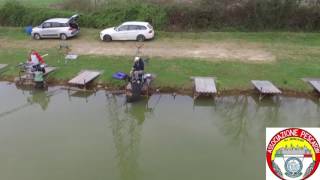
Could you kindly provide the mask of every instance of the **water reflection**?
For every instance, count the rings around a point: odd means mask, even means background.
[[[125,96],[107,96],[108,101],[108,105],[107,109],[110,116],[109,116],[111,124],[112,133],[114,138],[114,142],[117,154],[118,163],[120,174],[122,180],[135,180],[140,179],[139,175],[141,171],[138,162],[139,151],[139,147],[141,139],[142,126],[144,121],[145,121],[146,101],[141,101],[137,103],[133,104],[129,104],[125,103]]]
[[[249,135],[249,127],[248,123],[251,123],[248,119],[249,100],[247,96],[237,96],[233,97],[223,97],[218,99],[215,108],[215,112],[219,114],[223,120],[223,121],[218,118],[215,123],[219,128],[223,135],[228,136],[231,142],[230,143],[234,144],[240,147],[244,151],[245,146],[251,141],[251,137]]]
[[[215,100],[206,98],[207,99],[205,99],[201,97],[197,98],[199,99],[193,100],[193,110],[195,110],[198,106],[198,108],[201,107],[205,107],[209,108],[211,107],[215,108],[216,102]]]
[[[264,144],[265,130],[266,127],[274,127],[315,126],[315,127],[319,126],[319,117],[320,115],[318,110],[315,109],[320,105],[314,106],[313,102],[307,99],[299,98],[279,97],[267,98],[260,102],[257,96],[227,96],[217,98],[212,112],[214,117],[218,116],[219,117],[214,119],[214,124],[219,127],[219,129],[223,135],[227,136],[231,144],[235,144],[241,147],[242,151],[246,153],[246,148],[252,147],[252,142]]]
[[[87,104],[89,102],[89,98],[94,95],[96,95],[96,92],[92,90],[93,91],[69,91],[68,89],[68,95],[69,101],[72,101],[72,98],[79,98],[84,99]]]
[[[18,86],[16,86],[16,88],[21,90],[23,94],[26,98],[26,100],[24,104],[19,105],[7,110],[0,113],[0,118],[3,117],[13,114],[30,106],[35,105],[39,105],[44,112],[47,109],[50,102],[51,94],[47,94],[47,91],[45,90],[39,90],[31,88],[30,89],[26,88],[22,88]]]
[[[16,85],[17,89],[20,89],[23,93],[26,97],[27,95],[27,101],[30,105],[35,104],[41,105],[40,106],[43,111],[44,111],[47,109],[50,102],[51,95],[52,97],[54,93],[55,92],[50,92],[49,94],[48,88],[47,88],[43,90],[36,89],[29,87],[23,87]]]
[[[30,92],[30,97],[27,98],[27,101],[31,104],[36,104],[40,105],[41,108],[44,112],[47,109],[50,102],[50,99],[51,95],[48,95],[45,91],[39,90],[34,90]]]
[[[265,127],[268,127],[277,122],[280,118],[279,113],[280,101],[275,98],[269,98],[259,101],[258,97],[254,96],[246,96],[228,96],[216,98],[215,103],[206,102],[207,107],[211,104],[213,107],[212,113],[213,117],[217,117],[214,120],[214,125],[217,126],[221,133],[229,139],[229,143],[238,146],[243,151],[241,152],[246,152],[247,148],[252,148],[252,142],[260,142],[255,139],[257,138],[263,142],[265,131]],[[199,104],[203,106],[203,102]]]

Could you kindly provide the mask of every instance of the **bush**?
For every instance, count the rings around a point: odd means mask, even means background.
[[[24,15],[27,13],[27,9],[19,3],[15,1],[8,1],[8,2],[4,4],[0,11],[0,21],[1,25],[21,25],[23,20]]]
[[[97,9],[95,6],[90,5],[90,1],[85,0],[81,0],[77,6],[82,10],[81,16],[79,22],[82,27],[87,27],[102,28],[117,25],[125,21],[135,20],[148,21],[158,30],[176,30],[180,31],[199,30],[239,30],[244,31],[273,30],[297,30],[318,31],[320,28],[320,6],[316,4],[302,4],[302,0],[203,0],[195,1],[192,5],[184,4],[178,4],[168,7],[162,4],[153,3],[149,3],[139,0],[98,1],[102,3]],[[62,10],[34,7],[27,7],[15,1],[9,1],[0,8],[0,25],[14,26],[37,25],[48,18],[59,17],[69,17],[73,14],[76,13],[74,9],[70,9],[76,0],[68,0],[69,5],[65,4],[68,10]]]
[[[154,5],[141,3],[122,4],[112,3],[107,6],[96,11],[91,13],[80,13],[81,17],[80,16],[79,22],[81,26],[86,27],[102,28],[108,26],[112,26],[117,25],[124,21],[135,20],[147,21],[153,24],[156,28],[160,29],[164,29],[166,27],[167,17],[166,9]],[[22,5],[16,1],[5,3],[0,10],[0,25],[11,26],[37,25],[47,19],[57,17],[69,17],[77,12],[34,7],[27,7]]]
[[[313,4],[302,4],[308,1],[294,0],[234,0],[202,0],[198,3],[194,3],[193,6],[184,6],[186,7],[177,6],[170,8],[168,17],[170,22],[169,27],[179,27],[180,29],[197,30],[209,29],[214,30],[224,30],[228,29],[245,30],[303,30],[316,31],[320,29],[320,6]]]
[[[165,8],[161,8],[154,5],[141,3],[125,4],[121,5],[116,3],[112,4],[108,4],[105,8],[98,11],[90,14],[86,14],[87,17],[80,19],[81,24],[88,27],[95,27],[99,28],[109,26],[117,25],[125,21],[130,21],[134,20],[143,21],[147,21],[151,23],[155,28],[162,29],[166,28],[167,22],[167,13]]]
[[[73,13],[71,12],[54,10],[54,9],[41,8],[33,7],[28,7],[21,5],[19,2],[15,1],[11,1],[13,2],[8,2],[4,4],[0,10],[0,25],[5,26],[18,26],[33,25],[37,25],[47,19],[55,17],[70,17]]]

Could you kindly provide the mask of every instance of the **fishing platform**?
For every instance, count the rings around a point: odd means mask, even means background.
[[[282,94],[281,90],[278,89],[274,84],[269,81],[263,80],[253,80],[251,81],[252,83],[259,92],[259,100],[262,100],[264,96],[271,95],[275,95]]]
[[[212,95],[213,98],[216,93],[217,95],[217,90],[215,81],[215,77],[192,77],[190,78],[194,80],[194,99],[196,99],[201,95]]]
[[[34,77],[30,74],[26,73],[22,75],[21,76],[21,72],[19,72],[19,75],[18,80],[15,81],[17,82],[21,85],[33,85],[34,83]],[[45,73],[42,75],[45,77],[49,75],[51,73],[57,70],[57,68],[55,67],[45,67]]]
[[[318,80],[310,80],[308,81],[309,83],[314,89],[316,91],[319,93],[320,93],[320,79]]]
[[[85,70],[82,71],[75,77],[68,82],[68,83],[72,85],[83,86],[86,88],[87,84],[88,84],[98,77],[99,76],[101,75],[101,71]]]

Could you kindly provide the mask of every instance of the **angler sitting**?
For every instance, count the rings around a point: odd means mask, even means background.
[[[29,54],[28,60],[26,64],[28,70],[29,69],[31,72],[36,71],[43,71],[41,72],[45,73],[45,62],[44,60],[37,51],[33,50],[31,50]]]
[[[134,60],[134,64],[130,73],[131,77],[131,80],[135,80],[139,83],[143,81],[144,69],[144,64],[143,60],[139,57],[135,57]]]

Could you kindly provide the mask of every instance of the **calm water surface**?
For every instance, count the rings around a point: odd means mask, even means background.
[[[49,88],[47,92],[39,91],[21,90],[14,85],[4,82],[0,84],[0,180],[169,180],[250,179],[254,180],[265,179],[265,127],[271,127],[320,126],[320,106],[317,101],[299,98],[280,97],[278,101],[274,99],[269,99],[259,104],[256,97],[248,96],[235,96],[221,97],[214,99],[201,100],[194,102],[189,96],[178,96],[174,98],[170,95],[165,94],[152,96],[149,100],[145,100],[134,104],[126,104],[123,96],[106,95],[105,91],[100,91],[95,94],[91,93],[75,93],[62,90],[58,87]]]

